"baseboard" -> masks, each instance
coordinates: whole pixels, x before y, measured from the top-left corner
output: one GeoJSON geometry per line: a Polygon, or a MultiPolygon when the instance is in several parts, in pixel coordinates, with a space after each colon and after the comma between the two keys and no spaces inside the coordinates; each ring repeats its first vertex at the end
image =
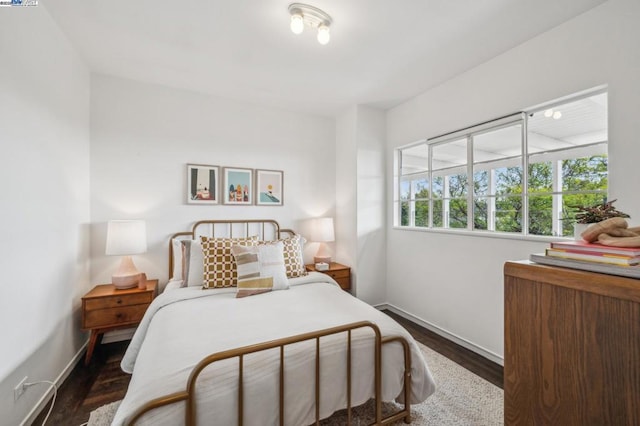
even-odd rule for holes
{"type": "MultiPolygon", "coordinates": [[[[49,401],[53,391],[52,387],[49,387],[49,390],[47,390],[21,423],[20,426],[25,426],[32,425],[40,413],[45,407],[49,401]]],[[[89,341],[86,341],[72,359],[65,367],[59,375],[53,381],[58,389],[66,379],[83,356],[89,341]]]]}
{"type": "Polygon", "coordinates": [[[407,312],[389,303],[381,303],[373,306],[377,309],[382,310],[386,309],[435,333],[451,341],[484,357],[491,361],[503,366],[504,364],[504,358],[501,356],[495,353],[454,334],[447,331],[438,326],[407,312]]]}

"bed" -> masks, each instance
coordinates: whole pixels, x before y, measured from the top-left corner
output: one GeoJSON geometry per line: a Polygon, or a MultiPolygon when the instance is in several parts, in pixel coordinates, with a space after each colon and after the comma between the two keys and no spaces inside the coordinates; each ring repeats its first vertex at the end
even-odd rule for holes
{"type": "MultiPolygon", "coordinates": [[[[122,360],[121,368],[132,375],[127,393],[116,413],[113,424],[168,425],[188,424],[251,425],[304,425],[316,423],[341,409],[350,409],[375,397],[375,424],[383,424],[400,419],[410,422],[409,404],[422,402],[435,391],[435,385],[419,348],[409,333],[392,319],[344,291],[327,275],[315,272],[286,278],[286,288],[238,298],[243,284],[240,263],[238,269],[238,287],[206,288],[199,285],[188,285],[174,279],[149,307],[122,360]],[[404,410],[382,419],[381,400],[404,402],[404,410]]],[[[198,221],[190,231],[175,234],[170,245],[170,274],[175,277],[181,263],[183,271],[194,259],[184,259],[186,242],[254,238],[256,246],[272,245],[279,248],[286,239],[299,238],[301,261],[303,240],[292,231],[281,229],[275,220],[251,220],[247,221],[198,221]],[[175,253],[182,246],[182,254],[175,253]]]]}

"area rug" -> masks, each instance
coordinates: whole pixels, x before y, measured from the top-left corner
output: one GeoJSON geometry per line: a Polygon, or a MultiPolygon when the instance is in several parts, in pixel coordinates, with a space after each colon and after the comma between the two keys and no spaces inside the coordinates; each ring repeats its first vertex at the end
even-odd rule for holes
{"type": "MultiPolygon", "coordinates": [[[[413,426],[442,426],[446,425],[467,426],[486,426],[503,425],[503,390],[497,387],[422,344],[419,344],[436,383],[436,392],[424,402],[411,407],[413,426]]],[[[101,407],[91,412],[88,426],[109,426],[121,401],[117,401],[101,407]]],[[[373,423],[373,400],[352,410],[352,424],[356,426],[367,425],[373,423]]],[[[341,426],[346,424],[347,412],[343,410],[320,422],[324,426],[341,426]]],[[[401,406],[394,403],[383,403],[383,410],[385,414],[399,410],[401,406]]],[[[401,420],[392,424],[401,425],[405,424],[401,420]]]]}

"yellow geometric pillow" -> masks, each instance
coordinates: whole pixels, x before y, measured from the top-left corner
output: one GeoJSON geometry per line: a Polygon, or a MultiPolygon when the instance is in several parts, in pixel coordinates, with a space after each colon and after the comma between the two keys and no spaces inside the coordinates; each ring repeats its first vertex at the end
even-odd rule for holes
{"type": "Polygon", "coordinates": [[[211,238],[202,236],[201,239],[202,244],[204,269],[203,284],[203,289],[233,287],[237,286],[237,268],[235,260],[231,251],[232,245],[254,246],[258,244],[257,236],[242,238],[211,238]]]}

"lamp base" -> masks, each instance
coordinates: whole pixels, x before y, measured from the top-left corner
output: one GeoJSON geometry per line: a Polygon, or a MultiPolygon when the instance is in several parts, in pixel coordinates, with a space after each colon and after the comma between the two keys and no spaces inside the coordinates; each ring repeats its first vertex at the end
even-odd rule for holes
{"type": "Polygon", "coordinates": [[[140,273],[134,265],[130,256],[124,256],[118,269],[112,276],[112,284],[118,289],[126,289],[138,286],[138,283],[140,279],[140,273]]]}
{"type": "Polygon", "coordinates": [[[140,273],[134,275],[120,276],[112,276],[112,284],[118,289],[127,289],[132,288],[138,286],[140,279],[140,273]]]}
{"type": "Polygon", "coordinates": [[[331,256],[314,256],[314,263],[325,263],[330,264],[331,262],[331,256]]]}

